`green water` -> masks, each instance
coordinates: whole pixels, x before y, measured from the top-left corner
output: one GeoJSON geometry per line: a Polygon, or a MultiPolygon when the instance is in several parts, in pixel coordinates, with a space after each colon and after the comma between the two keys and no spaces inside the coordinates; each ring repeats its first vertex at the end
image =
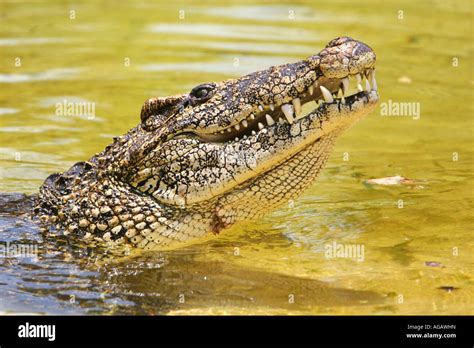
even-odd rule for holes
{"type": "Polygon", "coordinates": [[[114,135],[122,134],[138,123],[141,104],[146,98],[186,92],[197,84],[229,78],[273,65],[299,60],[319,51],[331,38],[347,35],[368,43],[377,52],[377,80],[382,102],[413,102],[420,106],[420,117],[382,116],[380,108],[341,137],[327,167],[312,188],[302,198],[259,221],[235,227],[216,238],[177,251],[143,254],[114,262],[94,262],[93,252],[45,240],[26,218],[0,215],[0,242],[39,243],[38,259],[0,257],[0,311],[9,313],[254,314],[474,314],[473,163],[473,10],[471,1],[383,1],[311,1],[286,2],[234,1],[153,2],[111,1],[59,4],[55,1],[0,3],[0,193],[34,193],[49,173],[61,171],[103,149],[114,135]],[[95,102],[95,118],[55,115],[55,104],[64,100],[95,102]],[[327,257],[327,247],[335,244],[363,246],[363,258],[327,257]],[[365,180],[397,175],[414,180],[414,184],[389,186],[365,184],[365,180]]]}

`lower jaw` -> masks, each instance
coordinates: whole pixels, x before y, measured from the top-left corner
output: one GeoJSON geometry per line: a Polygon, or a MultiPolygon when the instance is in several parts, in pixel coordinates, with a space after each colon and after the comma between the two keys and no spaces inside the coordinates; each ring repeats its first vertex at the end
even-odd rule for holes
{"type": "Polygon", "coordinates": [[[254,220],[263,216],[281,206],[290,205],[291,201],[302,195],[314,182],[330,156],[338,134],[332,133],[319,138],[271,169],[242,183],[218,198],[216,206],[222,221],[220,225],[221,229],[228,228],[238,222],[254,220]],[[226,220],[226,216],[232,216],[231,222],[226,220]]]}
{"type": "MultiPolygon", "coordinates": [[[[240,187],[250,186],[252,182],[274,171],[278,170],[278,168],[287,165],[289,168],[293,159],[294,159],[309,148],[313,147],[317,143],[324,143],[324,139],[331,138],[333,145],[339,137],[346,129],[351,127],[361,119],[370,113],[375,107],[378,101],[378,94],[374,94],[372,90],[372,94],[362,95],[368,98],[371,98],[368,103],[364,104],[364,108],[358,111],[353,115],[336,115],[335,118],[340,117],[348,117],[343,123],[338,126],[328,126],[326,130],[321,134],[311,133],[301,139],[298,144],[294,144],[296,149],[282,156],[274,159],[273,163],[266,165],[264,169],[261,170],[261,173],[256,176],[247,179],[237,186],[240,187]]],[[[317,114],[320,110],[315,110],[306,116],[298,120],[298,122],[310,117],[318,118],[317,114]]],[[[326,153],[328,154],[332,153],[332,148],[330,149],[326,149],[326,153]]],[[[318,152],[325,149],[314,148],[314,150],[318,152]]]]}
{"type": "Polygon", "coordinates": [[[335,143],[335,141],[343,131],[342,129],[340,130],[335,130],[329,133],[323,135],[305,145],[297,151],[293,152],[284,158],[284,159],[277,162],[269,169],[265,171],[263,171],[258,175],[242,184],[244,186],[250,182],[267,175],[278,170],[283,167],[287,167],[286,170],[290,170],[292,168],[297,166],[300,161],[304,161],[308,158],[303,158],[302,154],[307,153],[311,149],[315,151],[319,155],[323,153],[331,153],[333,149],[329,149],[325,146],[317,146],[317,144],[323,144],[327,138],[335,139],[333,143],[335,143]]]}

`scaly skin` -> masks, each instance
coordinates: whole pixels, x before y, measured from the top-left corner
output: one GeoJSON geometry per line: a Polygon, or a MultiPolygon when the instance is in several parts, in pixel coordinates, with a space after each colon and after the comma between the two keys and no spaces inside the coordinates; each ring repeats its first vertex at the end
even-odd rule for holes
{"type": "Polygon", "coordinates": [[[56,229],[67,235],[89,241],[105,241],[111,244],[126,243],[142,248],[151,249],[176,246],[203,236],[211,232],[217,233],[240,221],[254,219],[295,198],[310,186],[327,160],[338,136],[346,129],[373,110],[378,100],[375,82],[375,54],[367,45],[344,36],[333,40],[319,53],[299,62],[270,68],[237,79],[197,86],[189,93],[171,97],[149,99],[142,108],[141,123],[86,162],[79,162],[66,172],[49,176],[40,189],[35,212],[50,231],[56,229]],[[364,90],[343,99],[333,97],[340,88],[347,94],[348,76],[361,76],[371,82],[364,90]],[[323,99],[321,104],[305,115],[300,112],[300,104],[323,99]]]}

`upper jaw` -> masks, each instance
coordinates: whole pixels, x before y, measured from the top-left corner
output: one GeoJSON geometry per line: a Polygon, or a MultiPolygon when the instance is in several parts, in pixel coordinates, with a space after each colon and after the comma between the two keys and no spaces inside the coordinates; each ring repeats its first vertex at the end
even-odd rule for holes
{"type": "Polygon", "coordinates": [[[206,141],[213,142],[227,142],[244,140],[253,136],[258,136],[259,133],[277,125],[289,124],[290,125],[313,113],[318,112],[322,114],[324,109],[328,104],[349,105],[356,99],[350,97],[375,91],[371,100],[373,103],[373,98],[378,98],[376,81],[374,68],[367,68],[360,73],[350,74],[342,78],[327,78],[325,75],[319,78],[305,90],[287,102],[277,105],[272,103],[268,104],[259,104],[257,108],[257,112],[253,112],[236,124],[224,128],[217,132],[206,134],[198,133],[199,137],[206,141]],[[310,102],[315,105],[314,109],[308,110],[307,105],[311,106],[310,102]]]}
{"type": "MultiPolygon", "coordinates": [[[[267,93],[263,95],[255,91],[260,97],[250,105],[244,105],[241,112],[231,115],[223,114],[220,118],[227,126],[219,126],[212,121],[204,128],[197,127],[192,131],[204,140],[212,142],[227,142],[258,134],[258,132],[277,123],[287,123],[291,124],[306,114],[302,112],[304,104],[314,101],[327,103],[331,103],[339,93],[341,103],[345,103],[345,97],[355,92],[378,90],[375,78],[375,54],[367,45],[347,37],[332,40],[319,54],[299,62],[270,69],[243,77],[242,80],[255,80],[255,85],[262,84],[262,89],[275,91],[275,86],[278,93],[267,93]]],[[[242,91],[242,97],[256,100],[245,95],[242,91]]],[[[238,79],[235,85],[239,85],[238,79]]]]}

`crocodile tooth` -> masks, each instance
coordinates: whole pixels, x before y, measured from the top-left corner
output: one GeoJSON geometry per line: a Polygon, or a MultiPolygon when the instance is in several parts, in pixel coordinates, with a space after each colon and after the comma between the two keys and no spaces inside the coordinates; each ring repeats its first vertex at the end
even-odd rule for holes
{"type": "Polygon", "coordinates": [[[359,91],[363,91],[362,84],[361,86],[362,79],[360,74],[356,74],[355,77],[357,85],[357,87],[359,91]]]}
{"type": "Polygon", "coordinates": [[[243,137],[243,140],[246,140],[247,138],[247,136],[245,134],[243,137]]]}
{"type": "Polygon", "coordinates": [[[253,120],[255,119],[255,115],[254,114],[250,114],[250,119],[253,120]]]}
{"type": "Polygon", "coordinates": [[[256,134],[256,133],[253,129],[251,133],[254,137],[256,134]]]}
{"type": "Polygon", "coordinates": [[[264,126],[262,123],[258,122],[258,126],[259,130],[261,130],[265,127],[264,126]]]}
{"type": "Polygon", "coordinates": [[[349,80],[347,76],[346,78],[342,79],[342,89],[343,95],[345,95],[349,89],[349,80]]]}
{"type": "Polygon", "coordinates": [[[266,121],[269,126],[271,126],[275,123],[272,117],[268,114],[266,114],[266,121]]]}
{"type": "Polygon", "coordinates": [[[344,95],[344,91],[343,93],[342,88],[339,88],[337,95],[339,97],[345,96],[344,95]]]}
{"type": "Polygon", "coordinates": [[[320,90],[321,90],[323,96],[326,103],[332,103],[334,101],[333,97],[330,92],[326,87],[322,86],[320,86],[320,90]]]}
{"type": "Polygon", "coordinates": [[[231,132],[231,128],[227,128],[227,132],[231,132]]]}
{"type": "Polygon", "coordinates": [[[262,105],[259,105],[258,108],[260,111],[264,111],[264,109],[262,105]]]}
{"type": "Polygon", "coordinates": [[[288,122],[291,124],[294,122],[294,113],[293,106],[289,104],[283,104],[281,107],[281,109],[285,116],[288,122]]]}
{"type": "Polygon", "coordinates": [[[176,204],[180,206],[185,206],[186,202],[184,198],[180,196],[176,195],[173,199],[176,204]]]}
{"type": "Polygon", "coordinates": [[[220,133],[223,134],[226,132],[223,130],[221,130],[220,133]]]}
{"type": "Polygon", "coordinates": [[[239,124],[237,124],[233,127],[238,131],[240,130],[240,128],[239,124]]]}
{"type": "Polygon", "coordinates": [[[374,69],[369,69],[369,73],[367,79],[371,81],[373,80],[374,76],[374,69]]]}
{"type": "Polygon", "coordinates": [[[372,78],[372,84],[373,90],[377,90],[377,86],[375,78],[375,70],[372,70],[372,75],[371,80],[372,78]]]}
{"type": "Polygon", "coordinates": [[[244,120],[240,123],[242,123],[242,126],[246,128],[248,126],[248,122],[245,120],[244,120]]]}
{"type": "Polygon", "coordinates": [[[269,104],[269,107],[272,112],[273,110],[274,112],[275,108],[274,104],[269,104]]]}
{"type": "Polygon", "coordinates": [[[341,98],[341,103],[344,104],[345,104],[345,99],[343,95],[341,98]]]}
{"type": "Polygon", "coordinates": [[[366,87],[366,91],[369,92],[371,91],[371,88],[368,80],[366,78],[365,83],[366,87]]]}
{"type": "Polygon", "coordinates": [[[282,118],[280,116],[278,121],[280,124],[284,124],[285,122],[286,121],[282,118]]]}
{"type": "Polygon", "coordinates": [[[313,95],[314,91],[314,87],[312,84],[308,89],[309,94],[312,95],[313,95]]]}
{"type": "Polygon", "coordinates": [[[239,138],[237,136],[234,140],[237,142],[238,140],[239,142],[239,138]]]}
{"type": "Polygon", "coordinates": [[[301,113],[301,102],[299,98],[294,98],[292,101],[293,106],[295,111],[296,116],[299,116],[301,113]]]}

